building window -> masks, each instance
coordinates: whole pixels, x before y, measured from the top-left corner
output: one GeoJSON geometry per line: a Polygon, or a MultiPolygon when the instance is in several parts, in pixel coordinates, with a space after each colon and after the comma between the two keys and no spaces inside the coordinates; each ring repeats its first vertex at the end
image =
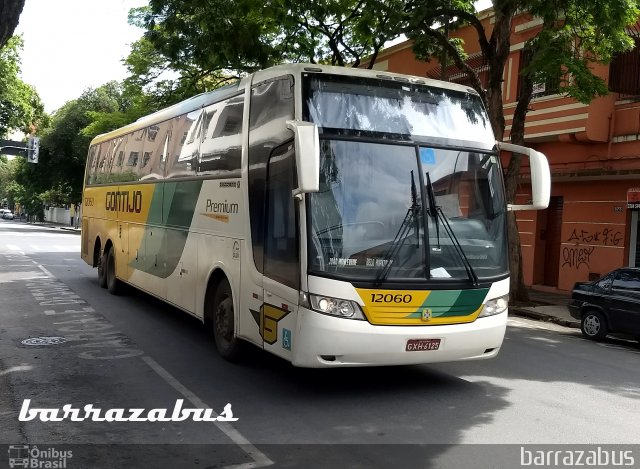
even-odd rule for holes
{"type": "MultiPolygon", "coordinates": [[[[456,83],[467,86],[472,87],[472,80],[468,77],[467,73],[463,71],[454,64],[447,66],[443,74],[441,65],[427,73],[427,77],[438,80],[443,80],[456,83]]],[[[489,76],[489,67],[484,60],[484,56],[480,53],[476,53],[469,56],[465,61],[477,74],[483,88],[487,87],[489,76]]]]}
{"type": "Polygon", "coordinates": [[[131,151],[133,152],[130,152],[129,159],[128,158],[127,166],[137,166],[138,159],[139,155],[139,152],[135,151],[131,151]]]}
{"type": "Polygon", "coordinates": [[[146,167],[149,162],[151,158],[152,152],[144,152],[144,154],[141,167],[143,168],[146,167]]]}
{"type": "MultiPolygon", "coordinates": [[[[558,71],[554,76],[548,76],[544,81],[537,81],[533,83],[533,90],[532,97],[535,98],[558,94],[561,92],[561,81],[563,76],[562,72],[559,68],[558,71]]],[[[531,50],[523,49],[520,54],[520,71],[518,81],[518,97],[522,93],[523,81],[522,70],[531,62],[531,50]]]]}
{"type": "Polygon", "coordinates": [[[635,47],[630,51],[616,55],[611,62],[609,70],[609,91],[616,92],[627,95],[640,95],[640,37],[635,37],[635,47]]]}

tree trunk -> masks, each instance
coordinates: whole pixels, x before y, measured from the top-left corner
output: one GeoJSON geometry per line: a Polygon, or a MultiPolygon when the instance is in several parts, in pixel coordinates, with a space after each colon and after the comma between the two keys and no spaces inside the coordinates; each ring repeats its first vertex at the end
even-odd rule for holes
{"type": "MultiPolygon", "coordinates": [[[[510,48],[511,21],[515,12],[512,6],[502,5],[501,9],[496,7],[496,19],[490,43],[494,48],[494,53],[489,59],[490,77],[486,97],[487,108],[495,136],[499,140],[503,140],[505,125],[502,89],[502,76],[510,48]]],[[[516,219],[514,212],[509,212],[507,217],[508,249],[510,272],[510,283],[511,299],[520,302],[525,302],[529,301],[528,293],[524,283],[521,244],[516,219]]],[[[519,100],[512,125],[511,138],[512,143],[522,145],[524,141],[524,121],[530,100],[530,92],[529,99],[519,100]]],[[[511,158],[505,180],[506,198],[509,203],[514,203],[519,175],[521,155],[513,154],[511,158]]]]}
{"type": "MultiPolygon", "coordinates": [[[[511,275],[510,284],[511,300],[518,302],[529,302],[529,296],[524,281],[521,245],[515,212],[510,212],[508,216],[508,237],[511,275]]],[[[511,137],[511,142],[518,145],[524,145],[524,125],[527,111],[531,101],[533,89],[533,83],[529,76],[524,76],[512,122],[511,137]]],[[[519,180],[522,155],[512,154],[507,170],[505,180],[506,199],[511,203],[516,203],[515,199],[519,180]]]]}
{"type": "Polygon", "coordinates": [[[13,34],[18,24],[20,15],[23,9],[26,0],[3,0],[0,4],[0,48],[2,48],[13,34]]]}

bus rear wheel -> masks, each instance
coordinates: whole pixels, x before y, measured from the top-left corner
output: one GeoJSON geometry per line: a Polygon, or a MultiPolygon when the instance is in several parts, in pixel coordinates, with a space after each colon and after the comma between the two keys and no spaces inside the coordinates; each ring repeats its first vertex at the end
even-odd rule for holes
{"type": "Polygon", "coordinates": [[[218,352],[225,359],[232,362],[237,361],[241,358],[242,352],[242,344],[235,334],[235,323],[232,290],[227,279],[222,279],[214,291],[212,301],[207,302],[209,307],[211,308],[210,315],[214,338],[218,352]]]}
{"type": "Polygon", "coordinates": [[[106,257],[106,286],[109,292],[114,295],[119,295],[122,291],[122,283],[116,278],[115,265],[115,256],[113,246],[108,251],[106,257]]]}
{"type": "Polygon", "coordinates": [[[107,258],[107,254],[105,251],[100,257],[97,262],[98,278],[98,283],[101,288],[107,288],[107,278],[106,274],[107,258]]]}

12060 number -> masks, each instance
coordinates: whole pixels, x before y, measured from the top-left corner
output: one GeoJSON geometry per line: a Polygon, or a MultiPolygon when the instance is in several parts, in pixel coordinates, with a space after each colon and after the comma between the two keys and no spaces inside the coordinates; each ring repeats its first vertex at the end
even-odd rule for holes
{"type": "Polygon", "coordinates": [[[406,304],[411,303],[412,299],[412,295],[408,294],[394,294],[373,293],[371,296],[371,303],[394,303],[398,304],[402,303],[406,304]]]}

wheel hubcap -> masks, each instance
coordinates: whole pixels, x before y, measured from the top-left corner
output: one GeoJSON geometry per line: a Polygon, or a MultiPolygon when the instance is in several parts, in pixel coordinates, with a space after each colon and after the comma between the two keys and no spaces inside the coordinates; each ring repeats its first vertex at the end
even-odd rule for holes
{"type": "Polygon", "coordinates": [[[599,332],[600,328],[600,321],[595,315],[590,315],[585,318],[584,323],[584,328],[586,333],[590,336],[594,336],[599,332]]]}

